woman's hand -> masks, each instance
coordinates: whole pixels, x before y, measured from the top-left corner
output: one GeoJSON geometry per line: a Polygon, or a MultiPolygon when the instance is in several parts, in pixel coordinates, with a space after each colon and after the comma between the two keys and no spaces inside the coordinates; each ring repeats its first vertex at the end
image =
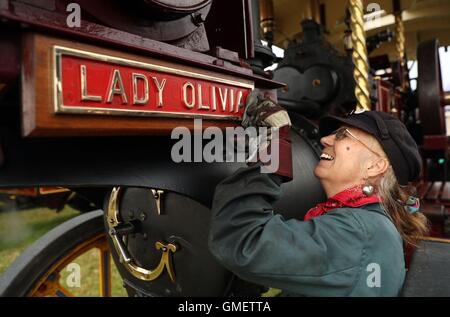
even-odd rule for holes
{"type": "Polygon", "coordinates": [[[259,90],[255,89],[248,95],[242,123],[243,128],[252,127],[259,127],[280,128],[286,126],[291,126],[291,122],[288,114],[286,110],[268,98],[264,97],[259,90]]]}
{"type": "Polygon", "coordinates": [[[260,152],[257,153],[257,160],[263,163],[264,166],[270,166],[272,173],[281,176],[285,183],[293,179],[292,164],[292,153],[290,137],[290,130],[291,122],[287,111],[279,105],[270,99],[263,96],[260,91],[256,89],[248,96],[242,122],[242,126],[245,128],[253,127],[257,128],[261,127],[265,127],[269,129],[267,134],[268,140],[264,140],[259,140],[259,146],[258,151],[264,150],[268,147],[261,148],[261,144],[266,141],[267,145],[270,143],[269,147],[270,151],[267,152],[269,159],[265,161],[261,160],[260,152]]]}

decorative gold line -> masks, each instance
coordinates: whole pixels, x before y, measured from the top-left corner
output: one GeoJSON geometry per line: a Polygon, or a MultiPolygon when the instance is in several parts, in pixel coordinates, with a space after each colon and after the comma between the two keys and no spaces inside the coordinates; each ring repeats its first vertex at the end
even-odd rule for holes
{"type": "Polygon", "coordinates": [[[241,120],[241,116],[236,116],[212,114],[192,113],[191,114],[182,112],[159,111],[147,110],[117,109],[111,108],[97,108],[89,107],[73,106],[59,105],[56,112],[60,113],[63,112],[65,113],[82,114],[111,115],[124,115],[140,117],[158,117],[181,118],[211,118],[217,120],[241,120]]]}
{"type": "Polygon", "coordinates": [[[59,109],[59,105],[62,105],[63,100],[62,99],[62,89],[61,91],[62,85],[61,80],[62,76],[61,67],[61,54],[54,49],[53,52],[54,52],[53,57],[53,84],[54,110],[55,114],[59,109]]]}
{"type": "Polygon", "coordinates": [[[55,45],[54,48],[54,52],[63,55],[68,55],[98,61],[114,63],[122,66],[137,67],[143,69],[158,71],[178,75],[220,83],[244,88],[253,89],[254,87],[254,83],[250,81],[241,81],[222,78],[190,71],[182,70],[170,67],[147,63],[102,54],[89,52],[55,45]]]}
{"type": "Polygon", "coordinates": [[[64,105],[62,94],[62,54],[99,61],[115,63],[120,65],[131,66],[168,73],[211,81],[245,88],[254,89],[254,84],[249,82],[240,82],[187,71],[172,68],[163,66],[145,63],[94,53],[58,46],[53,46],[54,74],[54,109],[55,113],[89,114],[104,115],[123,115],[143,117],[159,117],[182,118],[209,118],[217,120],[241,120],[240,116],[195,113],[145,110],[120,109],[112,108],[73,106],[64,105]]]}
{"type": "Polygon", "coordinates": [[[115,187],[111,192],[108,204],[108,208],[106,212],[107,216],[107,221],[109,229],[109,234],[112,239],[113,244],[120,257],[120,260],[124,267],[135,277],[144,281],[152,281],[160,277],[166,268],[171,281],[175,283],[175,275],[172,264],[171,254],[177,252],[177,247],[174,243],[165,244],[159,241],[155,242],[155,249],[162,251],[160,261],[157,267],[153,270],[149,270],[138,266],[129,254],[126,248],[121,241],[121,238],[115,232],[115,227],[119,225],[121,221],[119,214],[119,204],[121,187],[115,187]]]}

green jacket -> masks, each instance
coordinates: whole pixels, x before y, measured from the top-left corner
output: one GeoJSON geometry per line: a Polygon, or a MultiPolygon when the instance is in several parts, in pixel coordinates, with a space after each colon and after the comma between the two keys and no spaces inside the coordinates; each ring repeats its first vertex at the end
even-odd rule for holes
{"type": "Polygon", "coordinates": [[[213,202],[211,228],[209,236],[209,246],[212,253],[224,266],[244,280],[266,286],[280,289],[287,293],[305,296],[397,296],[402,288],[405,275],[405,268],[402,239],[393,224],[379,204],[366,205],[360,208],[339,208],[305,222],[292,219],[287,221],[280,215],[273,213],[272,205],[280,196],[281,179],[277,175],[261,174],[258,166],[240,170],[217,186],[213,202]]]}

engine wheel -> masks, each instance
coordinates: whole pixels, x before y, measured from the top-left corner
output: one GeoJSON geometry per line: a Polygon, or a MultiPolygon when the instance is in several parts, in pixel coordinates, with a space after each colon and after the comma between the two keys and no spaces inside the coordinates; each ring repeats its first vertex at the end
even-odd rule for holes
{"type": "Polygon", "coordinates": [[[50,231],[27,249],[23,253],[0,278],[0,296],[56,296],[60,297],[75,296],[60,283],[61,271],[80,256],[93,249],[98,249],[100,253],[99,259],[100,289],[100,295],[104,297],[111,296],[111,266],[110,253],[106,239],[102,210],[96,210],[73,218],[50,231]]]}

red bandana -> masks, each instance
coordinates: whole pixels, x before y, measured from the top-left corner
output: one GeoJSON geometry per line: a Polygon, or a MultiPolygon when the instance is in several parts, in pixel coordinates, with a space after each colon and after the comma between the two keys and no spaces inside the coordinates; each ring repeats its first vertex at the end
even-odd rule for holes
{"type": "Polygon", "coordinates": [[[305,221],[309,220],[309,219],[323,215],[332,210],[337,208],[350,207],[360,207],[368,204],[379,203],[380,201],[378,195],[366,196],[362,191],[362,186],[358,186],[345,190],[328,199],[326,202],[318,204],[316,207],[310,209],[306,214],[304,218],[305,221]]]}

